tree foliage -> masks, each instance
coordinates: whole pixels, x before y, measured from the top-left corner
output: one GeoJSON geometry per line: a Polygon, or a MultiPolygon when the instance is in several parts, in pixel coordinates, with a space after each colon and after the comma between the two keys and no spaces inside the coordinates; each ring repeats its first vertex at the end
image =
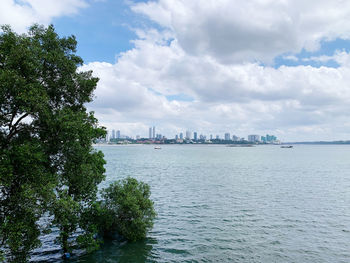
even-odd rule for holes
{"type": "Polygon", "coordinates": [[[151,229],[153,225],[153,221],[156,215],[154,208],[153,203],[150,199],[150,194],[151,194],[149,185],[142,182],[138,182],[135,178],[128,177],[128,178],[114,182],[107,188],[102,190],[102,199],[94,205],[89,214],[93,216],[97,231],[101,234],[107,236],[111,234],[116,233],[122,237],[130,241],[135,241],[140,240],[146,237],[147,231],[151,229]]]}
{"type": "Polygon", "coordinates": [[[81,58],[75,55],[77,43],[74,36],[63,38],[59,37],[52,26],[46,27],[35,25],[26,34],[18,35],[7,26],[2,27],[3,31],[0,35],[0,259],[5,256],[7,261],[18,262],[27,262],[30,251],[40,246],[39,236],[45,231],[55,226],[59,229],[58,241],[64,252],[71,252],[74,241],[89,251],[97,249],[101,241],[95,237],[98,232],[116,231],[129,240],[136,240],[145,237],[147,231],[152,225],[155,214],[150,196],[149,186],[130,178],[113,184],[102,192],[102,200],[97,200],[98,186],[105,177],[104,161],[102,152],[94,150],[92,146],[93,141],[104,136],[106,132],[104,128],[98,126],[98,122],[93,113],[87,111],[85,104],[92,101],[93,95],[98,79],[93,77],[91,71],[83,72],[77,69],[83,62],[81,58]],[[38,222],[44,216],[50,219],[48,225],[43,225],[38,222]],[[78,229],[83,230],[76,240],[71,239],[78,229]]]}
{"type": "Polygon", "coordinates": [[[102,153],[94,151],[92,144],[94,139],[104,136],[105,130],[99,127],[93,113],[88,113],[84,105],[91,101],[98,79],[93,77],[90,72],[78,72],[77,68],[82,64],[82,59],[75,55],[76,43],[75,37],[59,38],[52,25],[47,28],[36,26],[31,27],[28,34],[18,35],[9,28],[5,26],[0,37],[0,185],[0,239],[2,247],[9,250],[11,259],[17,262],[26,261],[29,251],[40,245],[38,238],[43,228],[37,223],[44,213],[50,213],[55,219],[51,222],[60,228],[59,240],[65,252],[69,250],[68,237],[79,227],[79,215],[85,207],[96,198],[97,186],[104,178],[104,162],[102,153]]]}

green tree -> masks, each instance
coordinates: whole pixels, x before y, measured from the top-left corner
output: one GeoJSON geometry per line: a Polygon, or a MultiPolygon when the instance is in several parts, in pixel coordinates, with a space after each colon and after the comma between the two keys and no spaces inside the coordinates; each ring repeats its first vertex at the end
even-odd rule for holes
{"type": "Polygon", "coordinates": [[[145,238],[148,230],[152,228],[154,219],[156,215],[154,208],[153,203],[150,199],[150,194],[151,194],[149,185],[142,182],[138,182],[135,178],[128,177],[128,178],[113,183],[107,188],[102,191],[102,200],[98,206],[98,213],[104,220],[99,220],[100,224],[100,229],[105,235],[115,232],[122,236],[124,238],[130,241],[136,241],[145,238]]]}
{"type": "Polygon", "coordinates": [[[98,185],[105,177],[104,161],[102,152],[94,150],[92,146],[93,141],[104,136],[106,132],[104,128],[99,127],[93,112],[88,112],[84,104],[91,102],[98,79],[93,77],[91,72],[82,72],[77,69],[83,62],[81,58],[75,55],[77,42],[74,37],[60,38],[55,31],[53,26],[45,27],[34,25],[27,34],[18,35],[7,26],[2,27],[3,31],[0,35],[0,250],[0,262],[4,256],[9,262],[27,262],[29,252],[40,245],[39,236],[54,226],[60,228],[58,240],[64,252],[70,252],[72,248],[71,237],[78,229],[84,230],[75,242],[91,251],[98,248],[101,241],[95,237],[98,232],[111,233],[115,231],[129,240],[134,241],[145,237],[148,230],[152,227],[155,214],[148,185],[131,178],[113,184],[101,193],[102,200],[97,200],[98,185]],[[43,216],[50,220],[45,226],[39,221],[43,216]]]}
{"type": "Polygon", "coordinates": [[[97,186],[104,178],[104,165],[103,154],[92,148],[92,141],[105,135],[105,130],[100,128],[92,112],[88,113],[85,104],[91,101],[98,79],[93,77],[91,72],[78,72],[77,69],[83,62],[81,58],[75,55],[77,42],[74,37],[59,38],[52,25],[46,28],[39,26],[32,26],[27,34],[18,35],[6,25],[0,35],[0,241],[1,247],[9,251],[9,260],[16,262],[26,262],[29,251],[40,245],[38,237],[45,228],[37,222],[48,211],[54,218],[51,223],[59,227],[60,231],[59,241],[65,252],[70,250],[68,239],[81,223],[80,216],[96,199],[97,186]]]}

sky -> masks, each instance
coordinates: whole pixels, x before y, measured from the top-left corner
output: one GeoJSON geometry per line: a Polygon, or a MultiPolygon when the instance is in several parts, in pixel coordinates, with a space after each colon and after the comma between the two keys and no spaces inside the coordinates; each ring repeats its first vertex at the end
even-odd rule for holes
{"type": "Polygon", "coordinates": [[[247,138],[248,134],[273,134],[283,141],[350,140],[350,1],[346,0],[181,0],[59,0],[0,0],[0,24],[9,24],[17,33],[24,33],[33,22],[46,25],[53,24],[60,36],[76,35],[78,43],[77,53],[85,60],[81,70],[92,70],[100,80],[95,91],[95,100],[87,106],[89,110],[94,111],[99,123],[109,129],[119,130],[126,135],[147,137],[149,126],[156,126],[156,132],[172,138],[177,134],[188,130],[209,136],[210,134],[223,136],[225,132],[247,138]]]}

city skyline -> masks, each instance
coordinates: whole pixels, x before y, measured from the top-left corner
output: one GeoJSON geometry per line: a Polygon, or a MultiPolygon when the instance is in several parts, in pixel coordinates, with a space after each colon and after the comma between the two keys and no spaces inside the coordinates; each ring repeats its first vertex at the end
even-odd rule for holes
{"type": "Polygon", "coordinates": [[[211,140],[216,139],[233,141],[237,141],[244,140],[252,142],[260,141],[265,142],[273,142],[278,141],[276,136],[271,134],[261,135],[251,134],[241,137],[234,134],[227,132],[220,136],[220,134],[216,133],[215,136],[212,134],[199,133],[196,131],[191,131],[186,128],[185,136],[183,132],[179,132],[173,136],[171,135],[159,134],[161,133],[155,134],[156,126],[151,126],[148,130],[148,136],[143,136],[138,134],[136,135],[121,135],[121,131],[113,129],[111,130],[107,130],[107,136],[108,140],[113,139],[146,139],[157,140],[165,138],[170,139],[193,140],[195,141],[200,140],[211,140]]]}

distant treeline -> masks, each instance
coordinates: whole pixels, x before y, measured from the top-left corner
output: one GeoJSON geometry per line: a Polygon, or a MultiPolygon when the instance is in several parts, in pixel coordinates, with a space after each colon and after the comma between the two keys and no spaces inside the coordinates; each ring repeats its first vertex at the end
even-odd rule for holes
{"type": "Polygon", "coordinates": [[[313,142],[299,142],[283,143],[286,144],[306,144],[323,145],[343,145],[350,144],[350,141],[315,141],[313,142]]]}

